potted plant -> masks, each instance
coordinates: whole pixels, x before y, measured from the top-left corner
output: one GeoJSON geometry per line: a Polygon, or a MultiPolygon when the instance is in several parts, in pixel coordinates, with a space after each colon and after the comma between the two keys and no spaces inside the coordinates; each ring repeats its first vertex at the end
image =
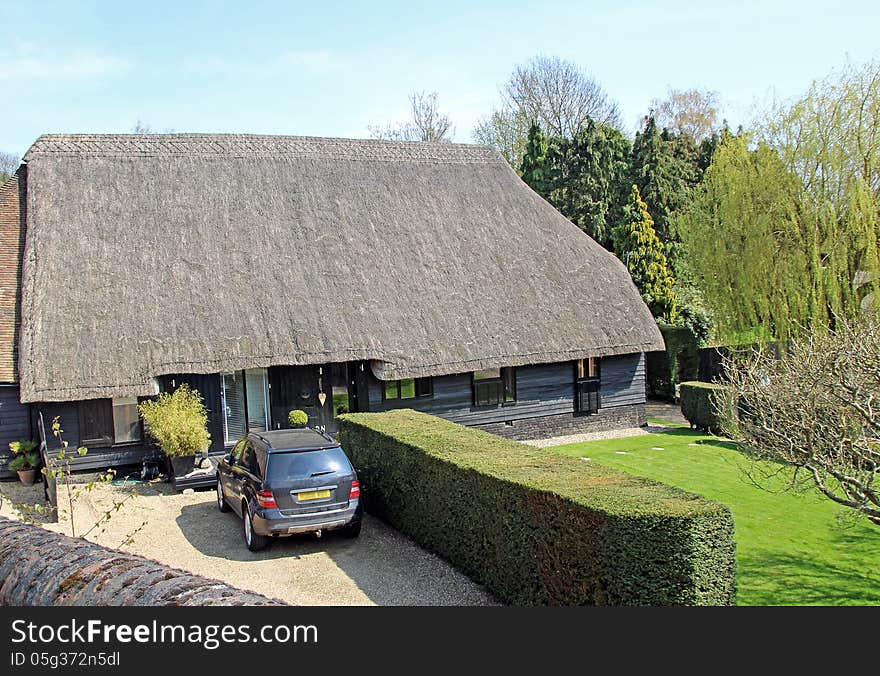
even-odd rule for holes
{"type": "Polygon", "coordinates": [[[137,406],[148,433],[157,443],[169,461],[171,468],[170,474],[176,479],[192,472],[194,468],[196,455],[205,451],[210,444],[211,438],[207,428],[207,412],[200,393],[184,383],[172,393],[161,393],[157,399],[142,402],[137,406]]]}
{"type": "Polygon", "coordinates": [[[308,420],[308,416],[304,411],[297,409],[290,411],[288,415],[288,421],[291,427],[296,429],[306,427],[308,420]]]}
{"type": "Polygon", "coordinates": [[[13,459],[8,463],[8,470],[17,472],[20,482],[28,487],[35,483],[36,475],[36,471],[40,464],[40,455],[37,450],[37,445],[34,441],[28,440],[20,440],[9,443],[9,447],[14,455],[13,459]]]}

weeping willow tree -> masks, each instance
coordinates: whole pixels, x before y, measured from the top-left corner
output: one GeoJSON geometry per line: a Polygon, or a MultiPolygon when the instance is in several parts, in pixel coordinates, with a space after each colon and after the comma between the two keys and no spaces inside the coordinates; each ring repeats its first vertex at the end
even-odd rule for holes
{"type": "Polygon", "coordinates": [[[676,225],[690,256],[689,265],[717,318],[717,338],[724,343],[744,334],[785,339],[803,327],[834,326],[837,317],[850,317],[876,303],[880,266],[880,65],[872,63],[860,68],[851,67],[815,84],[801,100],[772,109],[754,137],[724,137],[689,208],[677,215],[676,225]]]}

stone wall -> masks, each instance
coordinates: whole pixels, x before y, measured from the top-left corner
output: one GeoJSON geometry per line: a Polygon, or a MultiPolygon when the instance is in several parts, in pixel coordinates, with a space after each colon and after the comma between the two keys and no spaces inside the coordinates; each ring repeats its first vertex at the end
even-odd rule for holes
{"type": "Polygon", "coordinates": [[[64,536],[36,526],[0,517],[0,605],[13,606],[206,606],[285,605],[280,601],[232,587],[225,583],[173,568],[139,556],[106,548],[83,539],[64,536]]]}

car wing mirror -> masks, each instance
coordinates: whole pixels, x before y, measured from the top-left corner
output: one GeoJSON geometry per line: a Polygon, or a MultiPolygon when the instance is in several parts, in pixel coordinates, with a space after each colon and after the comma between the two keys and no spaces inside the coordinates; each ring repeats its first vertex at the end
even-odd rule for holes
{"type": "Polygon", "coordinates": [[[232,454],[226,454],[223,459],[226,463],[230,465],[234,465],[235,464],[235,460],[232,454]]]}

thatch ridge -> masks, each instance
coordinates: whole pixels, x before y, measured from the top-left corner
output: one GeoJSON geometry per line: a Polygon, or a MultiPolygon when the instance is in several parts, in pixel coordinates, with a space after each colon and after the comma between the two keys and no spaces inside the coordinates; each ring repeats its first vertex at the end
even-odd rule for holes
{"type": "Polygon", "coordinates": [[[169,373],[205,373],[262,366],[370,360],[378,377],[393,379],[662,349],[662,337],[623,265],[528,188],[496,151],[482,146],[263,136],[259,135],[65,135],[40,137],[28,153],[28,228],[24,259],[20,375],[23,402],[154,394],[156,376],[169,373]]]}

